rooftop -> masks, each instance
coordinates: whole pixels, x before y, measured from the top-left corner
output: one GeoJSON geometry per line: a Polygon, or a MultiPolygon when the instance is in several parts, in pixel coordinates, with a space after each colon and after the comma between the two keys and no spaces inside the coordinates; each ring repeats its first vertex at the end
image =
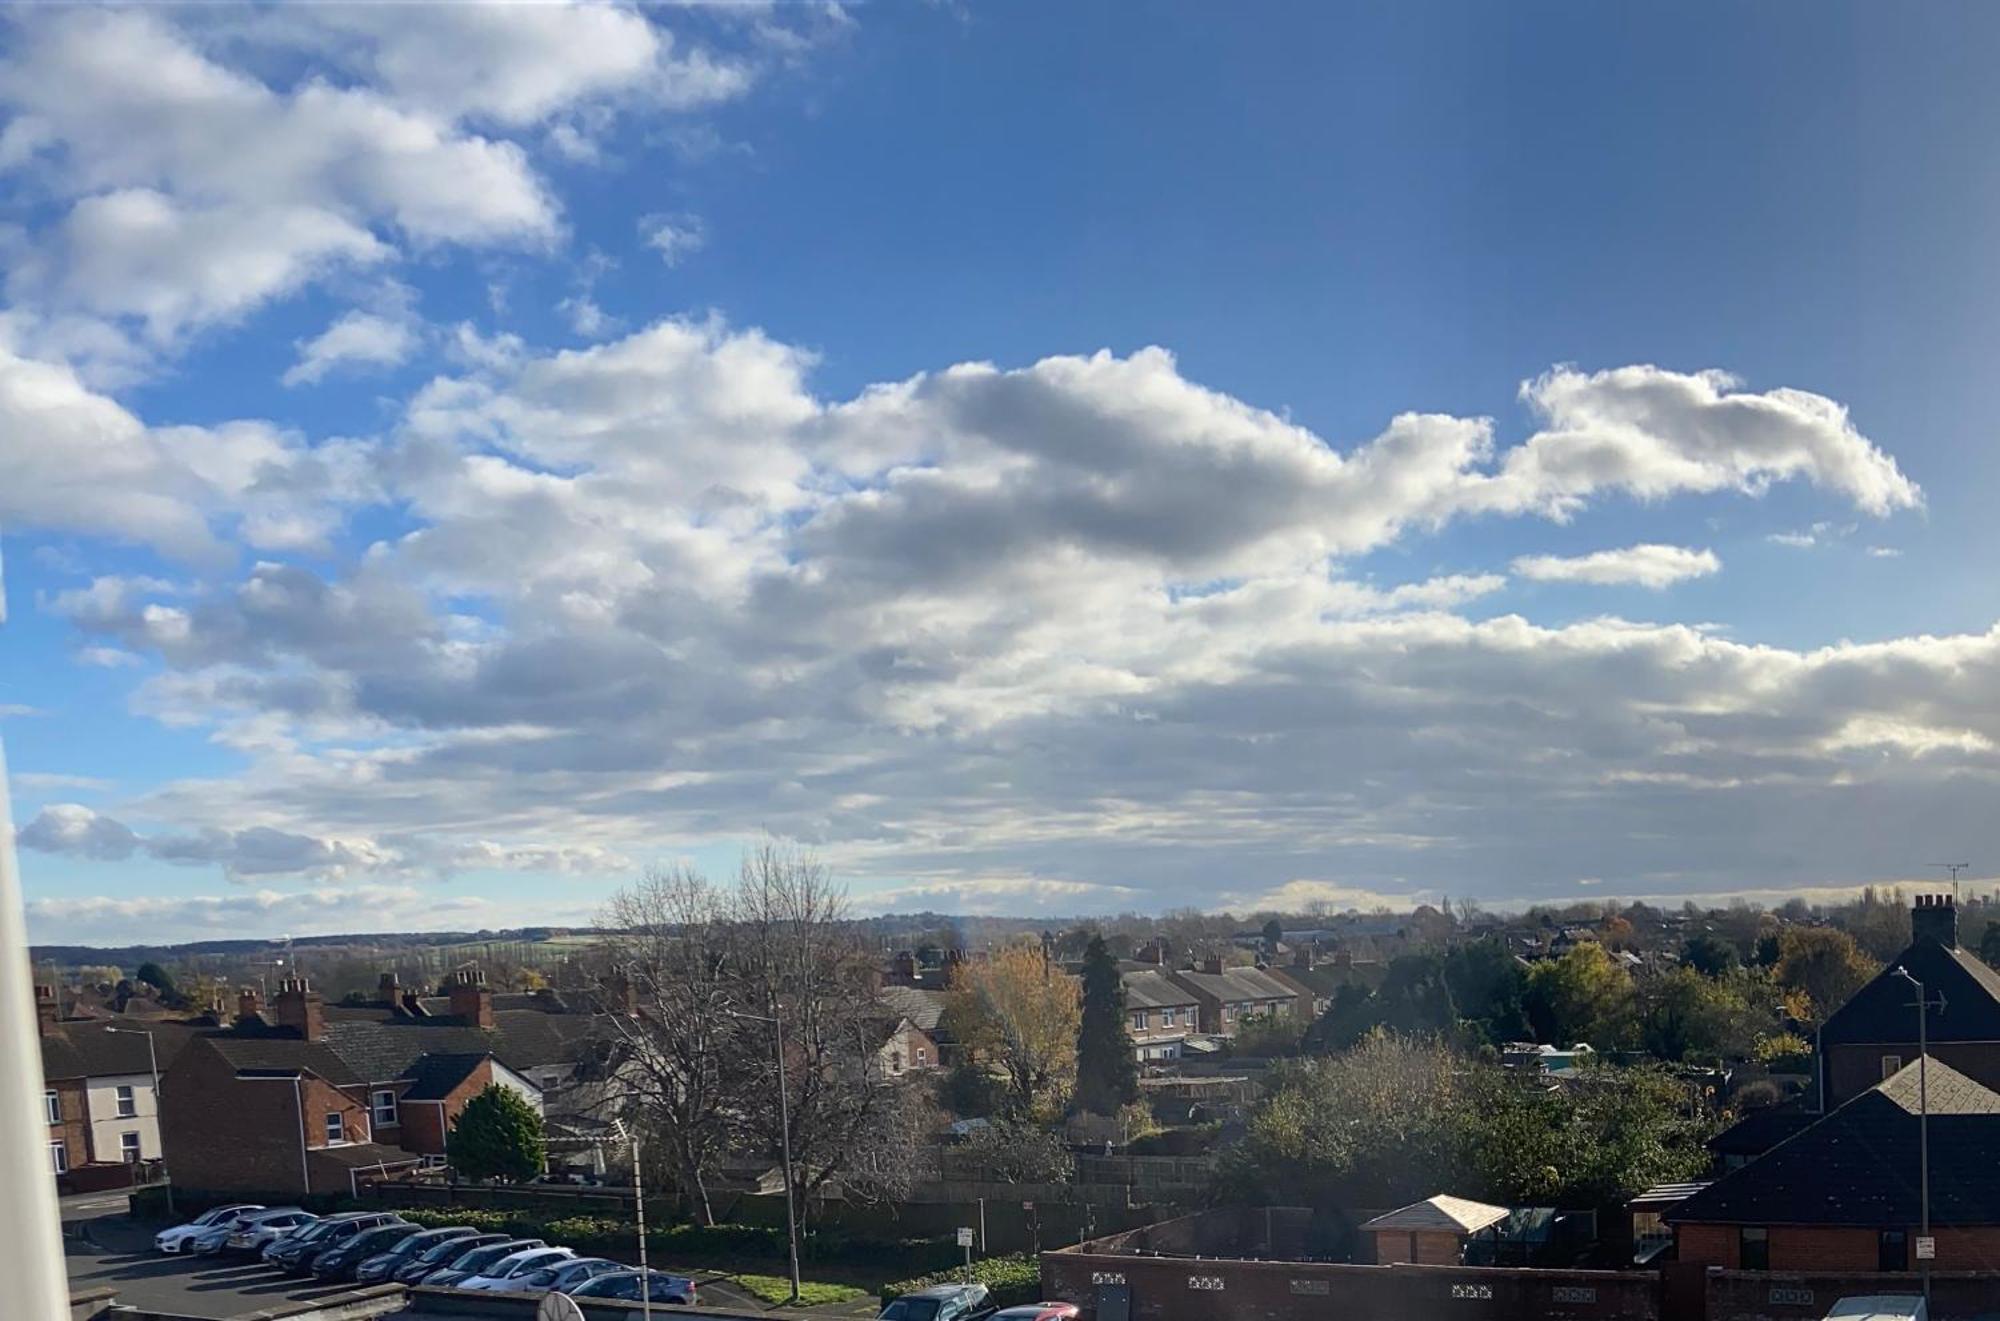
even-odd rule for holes
{"type": "Polygon", "coordinates": [[[1462,1234],[1474,1233],[1508,1219],[1511,1209],[1441,1194],[1381,1215],[1363,1223],[1359,1228],[1365,1232],[1390,1231],[1420,1232],[1441,1230],[1462,1234]]]}

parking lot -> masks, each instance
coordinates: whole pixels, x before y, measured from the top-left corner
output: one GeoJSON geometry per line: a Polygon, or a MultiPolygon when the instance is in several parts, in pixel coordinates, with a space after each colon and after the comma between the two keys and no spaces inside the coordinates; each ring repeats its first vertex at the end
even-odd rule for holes
{"type": "Polygon", "coordinates": [[[327,1298],[353,1289],[352,1284],[321,1284],[311,1280],[284,1276],[254,1259],[166,1256],[152,1249],[151,1230],[116,1215],[68,1222],[65,1246],[72,1289],[115,1288],[121,1303],[172,1314],[224,1321],[289,1301],[327,1298]]]}

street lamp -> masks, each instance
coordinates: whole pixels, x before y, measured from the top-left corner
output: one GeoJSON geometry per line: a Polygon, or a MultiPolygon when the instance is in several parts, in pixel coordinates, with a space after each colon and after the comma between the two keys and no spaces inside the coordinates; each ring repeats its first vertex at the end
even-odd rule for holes
{"type": "Polygon", "coordinates": [[[160,1146],[161,1167],[165,1188],[167,1212],[172,1217],[176,1212],[171,1175],[166,1166],[163,1126],[161,1122],[161,1087],[153,1032],[141,1029],[124,1029],[107,1024],[106,1033],[144,1036],[148,1043],[149,1066],[152,1078],[155,1113],[155,1126],[160,1146]]]}
{"type": "Polygon", "coordinates": [[[1920,1200],[1921,1221],[1919,1256],[1926,1310],[1928,1315],[1931,1302],[1931,1258],[1921,1254],[1931,1245],[1928,1145],[1927,1068],[1927,995],[1925,985],[1909,973],[1906,967],[1899,965],[1892,971],[1909,982],[1916,988],[1919,1026],[1920,1200]]]}
{"type": "Polygon", "coordinates": [[[799,1302],[801,1295],[801,1286],[792,1154],[789,1134],[788,1089],[786,1082],[782,1022],[780,1017],[755,1014],[724,1008],[723,1013],[730,1017],[768,1023],[774,1027],[774,1035],[781,1128],[781,1146],[785,1187],[791,1293],[790,1302],[799,1302]]]}

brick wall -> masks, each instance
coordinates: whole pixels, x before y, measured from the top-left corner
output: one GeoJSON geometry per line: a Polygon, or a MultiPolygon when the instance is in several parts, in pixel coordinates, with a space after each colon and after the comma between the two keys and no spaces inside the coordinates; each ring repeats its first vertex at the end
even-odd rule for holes
{"type": "MultiPolygon", "coordinates": [[[[1750,1272],[1711,1270],[1706,1279],[1706,1321],[1820,1321],[1836,1301],[1844,1297],[1875,1294],[1922,1295],[1922,1277],[1914,1273],[1848,1273],[1750,1272]]],[[[1932,1276],[1932,1321],[1970,1321],[2000,1312],[2000,1274],[1940,1271],[1932,1276]]]]}
{"type": "MultiPolygon", "coordinates": [[[[1780,1226],[1768,1227],[1770,1269],[1776,1272],[1876,1272],[1880,1259],[1880,1237],[1877,1229],[1824,1226],[1780,1226]]],[[[1937,1228],[1936,1271],[2000,1270],[2000,1227],[1937,1228]]],[[[1740,1266],[1736,1225],[1683,1225],[1678,1227],[1678,1257],[1681,1262],[1734,1269],[1740,1266]]],[[[1918,1226],[1900,1226],[1906,1234],[1913,1264],[1918,1226]]]]}
{"type": "Polygon", "coordinates": [[[305,1191],[297,1095],[290,1079],[239,1081],[232,1066],[203,1041],[192,1041],[170,1068],[161,1091],[161,1122],[163,1145],[176,1184],[204,1192],[303,1195],[305,1191]]]}
{"type": "MultiPolygon", "coordinates": [[[[1915,1059],[1918,1053],[1914,1040],[1906,1044],[1876,1045],[1837,1044],[1825,1048],[1829,1108],[1834,1108],[1882,1082],[1882,1057],[1895,1054],[1905,1065],[1915,1059]]],[[[1931,1056],[1989,1087],[2000,1089],[2000,1042],[1931,1043],[1931,1056]]]]}
{"type": "Polygon", "coordinates": [[[1737,1226],[1684,1224],[1676,1226],[1677,1254],[1680,1262],[1731,1268],[1739,1266],[1738,1249],[1739,1243],[1737,1226]]]}
{"type": "MultiPolygon", "coordinates": [[[[80,1078],[44,1082],[43,1090],[57,1093],[61,1121],[47,1126],[47,1139],[49,1143],[63,1142],[68,1167],[74,1169],[97,1159],[91,1149],[85,1082],[80,1078]]],[[[111,1159],[117,1159],[115,1152],[111,1159]]]]}
{"type": "Polygon", "coordinates": [[[1660,1278],[1654,1273],[1472,1268],[1416,1265],[1362,1266],[1296,1262],[1144,1257],[1072,1250],[1042,1253],[1042,1297],[1078,1303],[1087,1321],[1094,1321],[1100,1286],[1128,1288],[1134,1321],[1322,1321],[1329,1316],[1442,1317],[1461,1315],[1485,1321],[1659,1321],[1660,1278]]]}
{"type": "Polygon", "coordinates": [[[1456,1265],[1460,1263],[1463,1241],[1459,1235],[1446,1231],[1382,1231],[1374,1234],[1376,1264],[1412,1263],[1435,1265],[1456,1265]]]}

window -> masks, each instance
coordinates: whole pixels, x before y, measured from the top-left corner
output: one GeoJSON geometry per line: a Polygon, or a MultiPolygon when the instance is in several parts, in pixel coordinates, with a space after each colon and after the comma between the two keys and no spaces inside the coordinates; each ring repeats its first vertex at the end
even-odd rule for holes
{"type": "Polygon", "coordinates": [[[128,1164],[138,1163],[142,1157],[140,1142],[140,1134],[136,1131],[128,1131],[120,1134],[120,1145],[121,1159],[128,1164]]]}
{"type": "Polygon", "coordinates": [[[68,1173],[66,1146],[62,1141],[48,1143],[53,1173],[61,1175],[68,1173]]]}
{"type": "Polygon", "coordinates": [[[1881,1060],[1881,1078],[1887,1080],[1902,1069],[1902,1058],[1897,1055],[1882,1055],[1881,1060]]]}
{"type": "Polygon", "coordinates": [[[915,1063],[916,1067],[928,1067],[929,1063],[929,1053],[927,1049],[923,1047],[916,1047],[914,1054],[915,1063]]]}
{"type": "Polygon", "coordinates": [[[1908,1244],[1906,1233],[1900,1230],[1885,1230],[1880,1233],[1878,1251],[1878,1270],[1900,1272],[1909,1270],[1908,1244]]]}
{"type": "Polygon", "coordinates": [[[1172,1028],[1177,1025],[1178,1012],[1177,1008],[1169,1007],[1162,1010],[1162,1023],[1164,1027],[1172,1028]]]}
{"type": "Polygon", "coordinates": [[[389,1089],[380,1089],[372,1093],[372,1121],[375,1128],[389,1127],[398,1125],[397,1098],[395,1092],[389,1089]]]}
{"type": "Polygon", "coordinates": [[[62,1122],[62,1109],[59,1094],[53,1090],[47,1090],[44,1094],[45,1113],[47,1122],[51,1124],[58,1124],[62,1122]]]}
{"type": "Polygon", "coordinates": [[[137,1112],[134,1088],[130,1085],[121,1085],[116,1087],[116,1114],[120,1117],[135,1117],[137,1112]]]}
{"type": "Polygon", "coordinates": [[[1144,1030],[1148,1027],[1149,1019],[1148,1012],[1144,1009],[1132,1011],[1130,1016],[1132,1028],[1136,1030],[1144,1030]]]}
{"type": "Polygon", "coordinates": [[[1739,1232],[1739,1269],[1764,1271],[1769,1269],[1769,1254],[1768,1229],[1760,1227],[1744,1227],[1739,1232]]]}
{"type": "Polygon", "coordinates": [[[336,1144],[344,1141],[344,1128],[341,1114],[337,1112],[327,1112],[324,1117],[324,1124],[326,1140],[330,1144],[336,1144]]]}
{"type": "Polygon", "coordinates": [[[900,1051],[891,1051],[890,1056],[890,1071],[894,1074],[900,1074],[903,1070],[903,1057],[900,1051]]]}

